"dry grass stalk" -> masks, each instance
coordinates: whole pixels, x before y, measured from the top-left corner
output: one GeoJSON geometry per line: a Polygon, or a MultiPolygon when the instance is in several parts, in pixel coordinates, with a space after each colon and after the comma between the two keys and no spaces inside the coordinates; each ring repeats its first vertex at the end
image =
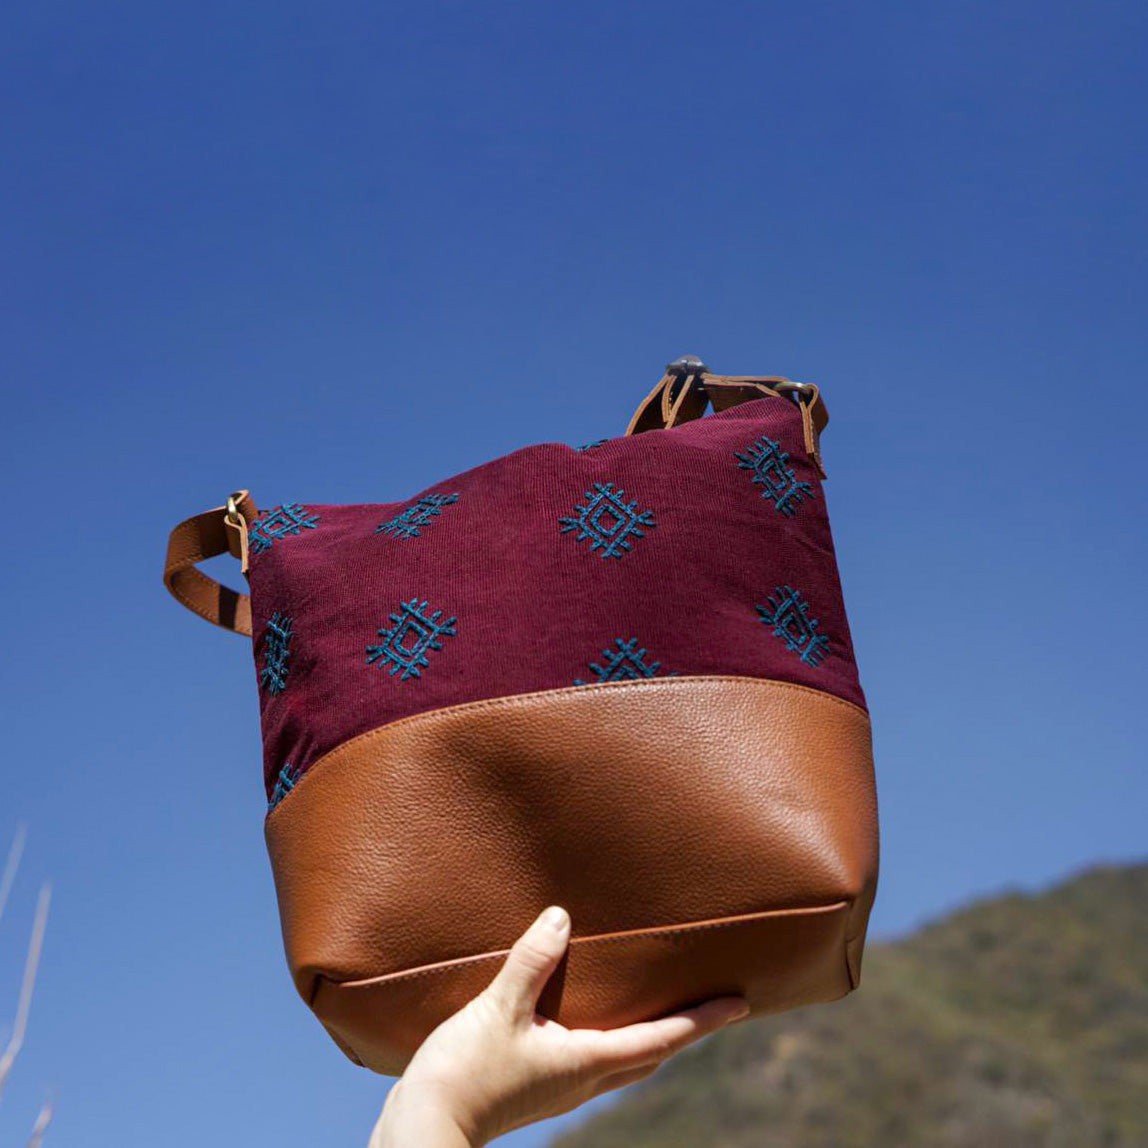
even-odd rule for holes
{"type": "MultiPolygon", "coordinates": [[[[0,1097],[23,1044],[47,922],[51,890],[50,883],[45,883],[41,888],[27,954],[15,1021],[9,1041],[0,1059],[0,1097]]],[[[0,917],[2,917],[22,855],[26,837],[26,827],[20,823],[14,838],[0,883],[0,917]]],[[[39,1148],[53,1115],[52,1099],[50,1092],[36,1119],[29,1142],[29,1148],[39,1148]]]]}
{"type": "Polygon", "coordinates": [[[45,1133],[53,1115],[51,1095],[49,1095],[41,1109],[34,1126],[27,1148],[40,1148],[45,1133]]]}
{"type": "Polygon", "coordinates": [[[0,1059],[0,1097],[16,1058],[22,1048],[24,1039],[47,920],[51,888],[50,883],[45,883],[41,888],[27,956],[14,1026],[8,1045],[0,1059]]]}
{"type": "Polygon", "coordinates": [[[16,871],[19,865],[23,850],[26,836],[25,826],[21,823],[18,827],[11,847],[3,876],[0,880],[0,918],[2,918],[8,897],[15,878],[16,871]]]}

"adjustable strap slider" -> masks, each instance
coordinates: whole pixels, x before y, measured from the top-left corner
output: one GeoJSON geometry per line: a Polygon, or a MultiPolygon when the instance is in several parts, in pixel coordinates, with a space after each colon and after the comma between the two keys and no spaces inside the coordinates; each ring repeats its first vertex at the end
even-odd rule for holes
{"type": "Polygon", "coordinates": [[[246,490],[234,491],[227,499],[224,520],[224,526],[229,552],[241,561],[241,573],[247,575],[249,566],[249,526],[240,508],[240,503],[250,495],[246,490]]]}
{"type": "Polygon", "coordinates": [[[774,391],[791,397],[799,406],[802,413],[803,433],[807,452],[812,459],[822,479],[827,479],[820,452],[820,433],[828,422],[828,414],[816,384],[796,382],[791,380],[779,380],[770,384],[774,391]]]}

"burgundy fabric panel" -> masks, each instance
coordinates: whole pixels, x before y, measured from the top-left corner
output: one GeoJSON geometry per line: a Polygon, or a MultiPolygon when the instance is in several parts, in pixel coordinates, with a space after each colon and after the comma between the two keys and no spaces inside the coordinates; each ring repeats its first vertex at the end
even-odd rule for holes
{"type": "MultiPolygon", "coordinates": [[[[412,714],[481,699],[596,682],[610,669],[610,652],[631,666],[630,676],[666,675],[733,674],[790,681],[820,689],[866,708],[844,606],[822,484],[804,448],[800,410],[787,398],[762,397],[674,428],[618,437],[581,451],[556,441],[524,447],[394,502],[352,505],[301,504],[315,526],[274,538],[269,548],[251,554],[249,572],[257,680],[267,663],[267,621],[279,611],[293,619],[284,686],[273,693],[265,679],[259,683],[266,787],[269,797],[286,762],[300,772],[348,738],[412,714]],[[414,677],[367,660],[368,647],[385,643],[380,634],[413,598],[441,623],[457,619],[414,677]],[[654,516],[618,557],[606,557],[575,529],[560,528],[598,493],[593,484],[608,484],[635,513],[654,516]],[[808,483],[808,493],[784,503],[793,513],[784,513],[737,455],[752,458],[763,437],[779,443],[797,483],[808,483]],[[801,623],[792,624],[797,649],[758,610],[773,614],[791,589],[816,625],[814,648],[801,644],[801,623]],[[408,538],[376,531],[426,495],[457,495],[408,538]],[[637,669],[620,649],[619,639],[645,652],[637,669]]],[[[614,515],[599,521],[604,533],[621,530],[614,515]]],[[[416,636],[409,630],[399,644],[409,650],[416,636]]]]}

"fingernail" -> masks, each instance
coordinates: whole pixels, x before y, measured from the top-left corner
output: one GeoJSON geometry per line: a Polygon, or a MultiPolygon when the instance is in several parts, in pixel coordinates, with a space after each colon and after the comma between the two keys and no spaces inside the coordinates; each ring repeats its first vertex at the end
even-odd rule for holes
{"type": "Polygon", "coordinates": [[[564,932],[569,923],[569,917],[566,911],[560,906],[551,906],[543,913],[542,917],[543,921],[557,932],[564,932]]]}
{"type": "Polygon", "coordinates": [[[748,1003],[744,1003],[733,1009],[732,1007],[727,1019],[727,1023],[739,1020],[749,1015],[751,1010],[748,1003]]]}

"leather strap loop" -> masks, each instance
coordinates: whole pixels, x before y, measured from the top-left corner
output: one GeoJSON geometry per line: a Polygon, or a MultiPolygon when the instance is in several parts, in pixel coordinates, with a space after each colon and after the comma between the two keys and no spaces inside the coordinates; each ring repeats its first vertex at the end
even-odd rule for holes
{"type": "Polygon", "coordinates": [[[743,376],[718,376],[703,372],[696,375],[665,374],[639,405],[626,431],[627,436],[653,429],[667,429],[704,415],[708,403],[712,403],[714,411],[718,413],[738,404],[768,395],[779,397],[793,395],[801,409],[805,448],[823,480],[827,478],[820,454],[819,439],[829,420],[827,407],[816,384],[796,383],[783,377],[743,376]],[[681,387],[675,398],[671,398],[674,383],[681,380],[681,387]]]}
{"type": "Polygon", "coordinates": [[[801,408],[804,444],[822,479],[827,479],[819,449],[820,435],[828,424],[829,416],[827,407],[816,384],[800,383],[781,377],[707,376],[705,381],[716,412],[765,393],[793,396],[801,408]],[[752,387],[760,388],[756,393],[747,389],[752,387]]]}
{"type": "Polygon", "coordinates": [[[665,429],[702,416],[707,408],[708,399],[701,375],[683,375],[667,372],[638,406],[623,437],[654,429],[665,429]],[[675,393],[675,385],[680,383],[680,389],[675,393]]]}
{"type": "Polygon", "coordinates": [[[239,593],[207,576],[196,568],[196,563],[228,552],[241,560],[241,573],[247,575],[248,537],[249,524],[258,516],[257,506],[247,490],[234,492],[229,501],[234,505],[234,518],[229,518],[228,503],[189,518],[175,526],[170,534],[164,572],[164,582],[171,594],[185,607],[213,624],[248,637],[252,636],[251,606],[249,595],[239,593]]]}

